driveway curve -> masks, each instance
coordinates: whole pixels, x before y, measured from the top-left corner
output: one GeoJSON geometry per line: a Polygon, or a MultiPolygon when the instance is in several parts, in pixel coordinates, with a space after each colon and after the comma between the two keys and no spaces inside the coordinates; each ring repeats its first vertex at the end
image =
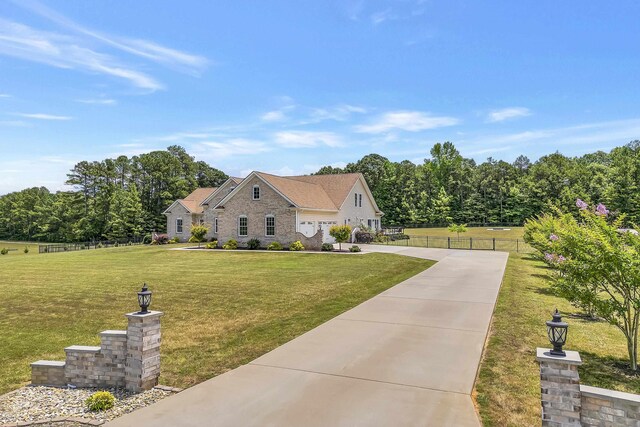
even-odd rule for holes
{"type": "Polygon", "coordinates": [[[437,260],[435,265],[369,300],[247,364],[106,424],[111,427],[138,425],[171,426],[406,426],[430,425],[480,426],[480,422],[471,399],[471,395],[495,304],[508,259],[508,253],[366,245],[364,252],[381,252],[437,260]]]}

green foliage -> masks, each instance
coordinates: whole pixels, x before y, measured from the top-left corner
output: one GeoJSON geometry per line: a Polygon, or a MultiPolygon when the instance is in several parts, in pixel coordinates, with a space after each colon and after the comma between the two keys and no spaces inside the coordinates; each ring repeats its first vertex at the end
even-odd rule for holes
{"type": "Polygon", "coordinates": [[[458,238],[460,237],[460,233],[464,233],[467,232],[467,228],[466,224],[451,224],[448,228],[448,232],[456,233],[458,238]]]}
{"type": "Polygon", "coordinates": [[[302,241],[298,240],[290,244],[289,249],[291,251],[300,251],[305,250],[305,248],[301,242],[302,241]]]}
{"type": "Polygon", "coordinates": [[[7,255],[9,251],[7,248],[3,248],[0,250],[0,254],[3,255],[7,255]]]}
{"type": "Polygon", "coordinates": [[[115,399],[114,395],[110,392],[106,391],[100,391],[93,393],[90,397],[86,399],[85,403],[87,407],[90,411],[102,411],[107,410],[113,407],[115,403],[115,399]]]}
{"type": "Polygon", "coordinates": [[[217,248],[218,242],[217,240],[213,240],[205,245],[205,248],[208,249],[213,249],[217,248]]]}
{"type": "Polygon", "coordinates": [[[170,239],[165,235],[158,237],[158,243],[161,244],[175,244],[180,242],[180,240],[177,236],[170,239]]]}
{"type": "Polygon", "coordinates": [[[329,251],[329,252],[334,250],[333,244],[329,243],[323,243],[321,247],[321,251],[329,251]]]}
{"type": "Polygon", "coordinates": [[[591,315],[601,317],[618,328],[626,337],[631,368],[637,371],[637,353],[640,316],[640,261],[640,236],[620,230],[625,221],[624,215],[614,218],[601,203],[596,209],[590,207],[579,199],[576,203],[579,209],[578,219],[557,209],[534,220],[528,221],[525,226],[525,240],[536,249],[538,258],[544,261],[553,271],[551,278],[553,288],[557,294],[567,299],[573,304],[586,310],[591,315]]]}
{"type": "Polygon", "coordinates": [[[329,233],[339,244],[339,250],[341,250],[341,244],[348,241],[350,238],[352,230],[351,226],[347,225],[334,225],[330,227],[329,233]]]}
{"type": "Polygon", "coordinates": [[[29,253],[29,249],[26,245],[25,248],[23,250],[24,253],[27,254],[29,253]]]}
{"type": "Polygon", "coordinates": [[[355,245],[354,245],[349,248],[350,253],[351,252],[361,252],[361,248],[359,246],[355,245]]]}
{"type": "Polygon", "coordinates": [[[198,225],[194,224],[191,228],[191,236],[189,240],[190,243],[198,243],[198,247],[200,247],[200,243],[206,240],[206,235],[210,229],[204,225],[198,225]]]}
{"type": "MultiPolygon", "coordinates": [[[[103,248],[104,246],[102,242],[99,242],[97,246],[95,247],[98,248],[103,248]]],[[[66,248],[65,249],[66,251],[66,248]]]]}
{"type": "Polygon", "coordinates": [[[280,251],[284,249],[283,245],[280,243],[276,241],[271,243],[267,246],[267,250],[278,251],[280,251]]]}
{"type": "Polygon", "coordinates": [[[260,248],[260,245],[261,243],[259,239],[253,238],[254,239],[250,239],[247,243],[247,247],[252,250],[255,250],[260,248]]]}
{"type": "Polygon", "coordinates": [[[238,244],[237,240],[233,239],[229,239],[222,247],[226,250],[234,250],[238,248],[238,244]]]}

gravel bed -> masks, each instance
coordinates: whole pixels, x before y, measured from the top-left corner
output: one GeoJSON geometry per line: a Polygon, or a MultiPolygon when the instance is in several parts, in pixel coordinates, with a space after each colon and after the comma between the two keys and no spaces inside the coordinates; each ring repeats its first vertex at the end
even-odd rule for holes
{"type": "MultiPolygon", "coordinates": [[[[151,404],[174,393],[168,389],[155,388],[141,393],[134,393],[121,389],[62,388],[39,386],[28,386],[0,396],[0,425],[21,422],[30,422],[47,419],[52,419],[62,417],[80,417],[85,419],[102,420],[106,421],[151,404]],[[108,410],[100,412],[90,412],[85,405],[85,401],[92,393],[102,390],[110,391],[116,398],[114,407],[108,410]]],[[[54,423],[55,427],[62,427],[63,423],[54,423]]],[[[66,425],[80,425],[70,423],[66,425]]]]}

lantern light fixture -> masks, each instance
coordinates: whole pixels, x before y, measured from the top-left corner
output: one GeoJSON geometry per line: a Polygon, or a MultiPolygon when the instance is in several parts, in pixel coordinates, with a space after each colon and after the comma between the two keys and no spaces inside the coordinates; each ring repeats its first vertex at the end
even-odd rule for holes
{"type": "Polygon", "coordinates": [[[146,282],[144,283],[141,291],[137,293],[138,297],[138,303],[141,309],[137,314],[145,314],[149,312],[148,307],[150,306],[151,300],[152,292],[148,290],[146,282]]]}
{"type": "Polygon", "coordinates": [[[562,349],[566,342],[568,325],[565,321],[564,323],[557,308],[553,314],[553,319],[546,322],[548,338],[553,346],[553,348],[550,352],[551,355],[564,357],[566,354],[562,349]]]}

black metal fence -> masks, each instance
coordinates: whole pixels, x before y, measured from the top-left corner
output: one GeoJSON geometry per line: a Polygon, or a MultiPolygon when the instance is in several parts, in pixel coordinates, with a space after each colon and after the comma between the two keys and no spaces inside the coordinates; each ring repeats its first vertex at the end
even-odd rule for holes
{"type": "Polygon", "coordinates": [[[397,246],[409,246],[431,248],[456,249],[477,250],[488,250],[522,253],[528,253],[533,252],[533,248],[521,239],[489,238],[461,237],[425,236],[408,235],[409,239],[391,240],[382,244],[397,246]]]}
{"type": "Polygon", "coordinates": [[[40,254],[45,253],[53,253],[95,249],[138,245],[142,244],[142,239],[137,239],[134,241],[99,241],[91,242],[71,243],[49,244],[42,244],[38,246],[40,254]]]}

